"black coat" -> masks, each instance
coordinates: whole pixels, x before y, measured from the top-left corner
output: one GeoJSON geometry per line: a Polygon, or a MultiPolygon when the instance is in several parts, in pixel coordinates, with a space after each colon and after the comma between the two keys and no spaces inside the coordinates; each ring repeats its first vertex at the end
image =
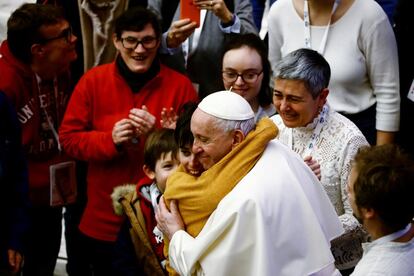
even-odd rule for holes
{"type": "Polygon", "coordinates": [[[0,91],[0,226],[0,267],[7,267],[7,249],[13,249],[24,254],[24,240],[29,224],[28,212],[29,204],[27,167],[21,144],[21,138],[20,125],[17,119],[15,111],[5,94],[0,91]]]}

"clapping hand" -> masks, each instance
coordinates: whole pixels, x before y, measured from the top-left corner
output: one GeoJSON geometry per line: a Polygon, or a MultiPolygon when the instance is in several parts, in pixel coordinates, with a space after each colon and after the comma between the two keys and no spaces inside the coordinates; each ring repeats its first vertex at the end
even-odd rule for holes
{"type": "Polygon", "coordinates": [[[155,126],[156,119],[155,116],[148,112],[147,106],[143,105],[141,109],[137,108],[134,108],[130,110],[129,116],[130,122],[135,129],[134,133],[136,137],[142,136],[143,135],[147,135],[155,126]]]}
{"type": "Polygon", "coordinates": [[[123,119],[117,122],[116,122],[112,130],[112,138],[115,145],[120,145],[126,142],[132,138],[134,137],[134,128],[131,122],[131,120],[127,119],[123,119]]]}

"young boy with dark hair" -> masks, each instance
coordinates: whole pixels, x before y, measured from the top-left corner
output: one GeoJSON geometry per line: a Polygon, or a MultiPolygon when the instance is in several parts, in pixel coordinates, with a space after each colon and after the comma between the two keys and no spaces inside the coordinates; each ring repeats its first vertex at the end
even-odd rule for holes
{"type": "Polygon", "coordinates": [[[177,157],[178,151],[178,146],[175,141],[174,136],[174,130],[170,129],[161,129],[153,132],[148,136],[144,148],[144,160],[143,171],[147,177],[140,180],[137,185],[127,185],[116,187],[111,195],[113,202],[115,211],[118,215],[127,214],[127,219],[121,228],[116,242],[113,268],[116,275],[165,275],[164,267],[165,259],[163,252],[163,238],[161,233],[156,227],[156,223],[154,211],[158,204],[158,201],[165,189],[168,176],[173,173],[179,164],[177,157]]]}

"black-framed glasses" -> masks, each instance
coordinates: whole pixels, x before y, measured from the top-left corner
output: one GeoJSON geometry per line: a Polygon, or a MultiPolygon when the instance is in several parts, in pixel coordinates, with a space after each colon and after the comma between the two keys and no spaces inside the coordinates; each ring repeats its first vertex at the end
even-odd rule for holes
{"type": "Polygon", "coordinates": [[[40,43],[44,44],[49,42],[55,40],[63,38],[65,39],[66,43],[69,43],[71,40],[73,33],[72,27],[70,26],[62,30],[60,34],[54,37],[50,38],[45,38],[41,39],[40,43]]]}
{"type": "Polygon", "coordinates": [[[137,48],[140,43],[146,50],[150,50],[155,48],[157,45],[158,39],[155,37],[151,36],[147,36],[141,39],[140,39],[133,37],[128,37],[122,38],[120,39],[122,44],[125,49],[133,51],[137,48]]]}
{"type": "Polygon", "coordinates": [[[239,76],[240,76],[245,83],[252,84],[256,82],[258,78],[263,72],[263,71],[258,72],[252,71],[248,71],[242,72],[240,75],[238,72],[232,71],[222,71],[222,77],[224,81],[231,83],[235,82],[239,76]]]}

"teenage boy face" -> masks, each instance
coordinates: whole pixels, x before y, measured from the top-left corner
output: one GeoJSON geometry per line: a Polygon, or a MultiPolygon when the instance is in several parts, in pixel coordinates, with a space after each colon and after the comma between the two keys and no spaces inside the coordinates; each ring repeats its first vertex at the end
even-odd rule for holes
{"type": "Polygon", "coordinates": [[[43,61],[53,68],[58,72],[62,72],[68,70],[71,63],[77,58],[76,47],[77,38],[72,32],[72,30],[69,24],[66,20],[61,20],[55,24],[49,25],[45,25],[40,28],[40,32],[43,36],[44,42],[39,44],[41,46],[42,50],[43,61]]]}
{"type": "Polygon", "coordinates": [[[164,154],[163,154],[160,159],[157,160],[154,173],[154,179],[158,187],[162,193],[164,193],[166,186],[167,179],[177,168],[179,164],[179,162],[175,155],[173,157],[171,152],[168,153],[164,154]]]}
{"type": "Polygon", "coordinates": [[[152,64],[157,54],[157,51],[160,43],[151,24],[149,22],[142,30],[137,32],[135,31],[123,31],[120,39],[118,39],[115,34],[113,40],[115,46],[128,68],[134,73],[144,73],[148,71],[152,64]]]}

